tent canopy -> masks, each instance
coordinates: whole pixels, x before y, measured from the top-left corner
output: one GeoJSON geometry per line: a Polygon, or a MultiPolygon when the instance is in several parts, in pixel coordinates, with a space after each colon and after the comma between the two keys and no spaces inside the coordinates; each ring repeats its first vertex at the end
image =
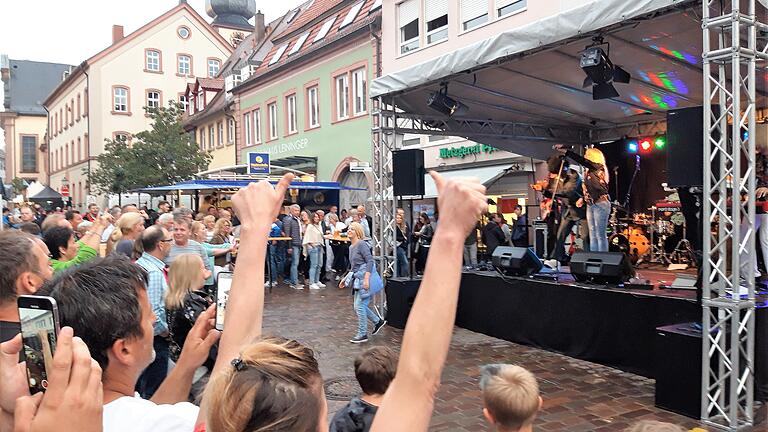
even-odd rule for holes
{"type": "MultiPolygon", "coordinates": [[[[151,187],[139,189],[134,191],[152,194],[164,193],[180,191],[185,192],[213,190],[228,189],[239,189],[247,186],[248,184],[259,181],[255,179],[251,180],[209,180],[200,179],[181,182],[172,185],[151,187]]],[[[294,181],[289,188],[293,189],[308,190],[365,190],[343,186],[336,182],[308,182],[294,181]]],[[[269,180],[273,184],[277,184],[277,180],[269,180]]]]}
{"type": "Polygon", "coordinates": [[[60,200],[62,199],[62,195],[54,190],[48,186],[46,186],[36,194],[27,198],[31,201],[47,201],[60,200]]]}
{"type": "MultiPolygon", "coordinates": [[[[672,109],[702,105],[702,37],[699,0],[596,0],[584,5],[503,33],[411,67],[377,78],[371,85],[371,96],[384,96],[386,102],[392,101],[404,117],[418,117],[446,134],[461,136],[526,156],[543,158],[551,153],[551,146],[556,143],[585,144],[665,131],[666,112],[672,109]],[[586,75],[579,66],[580,52],[590,45],[594,36],[602,36],[610,45],[610,60],[631,74],[630,84],[615,84],[620,97],[593,101],[591,88],[581,88],[586,75]],[[442,84],[447,84],[450,97],[468,106],[469,110],[463,117],[450,119],[427,106],[426,101],[430,94],[440,89],[442,84]],[[497,127],[468,127],[473,124],[492,124],[497,127]]],[[[766,79],[758,79],[758,106],[765,106],[766,79]]],[[[428,131],[407,130],[403,133],[433,133],[428,131]]],[[[768,79],[764,68],[757,73],[768,79]]],[[[766,14],[765,9],[758,6],[758,14],[766,14]]]]}

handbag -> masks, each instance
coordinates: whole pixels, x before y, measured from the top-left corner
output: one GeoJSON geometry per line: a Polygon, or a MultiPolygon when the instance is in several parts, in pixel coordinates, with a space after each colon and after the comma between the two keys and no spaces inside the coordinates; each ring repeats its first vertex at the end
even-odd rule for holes
{"type": "Polygon", "coordinates": [[[361,298],[365,299],[370,297],[378,293],[383,290],[384,284],[383,279],[378,272],[374,265],[371,275],[369,279],[369,289],[361,289],[361,298]]]}

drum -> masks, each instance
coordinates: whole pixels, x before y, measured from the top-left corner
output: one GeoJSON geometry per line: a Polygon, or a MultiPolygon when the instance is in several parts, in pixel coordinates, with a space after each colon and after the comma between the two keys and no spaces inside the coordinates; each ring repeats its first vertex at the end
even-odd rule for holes
{"type": "Polygon", "coordinates": [[[628,229],[628,236],[629,246],[628,253],[635,261],[649,252],[651,246],[648,238],[640,228],[634,227],[628,229]]]}
{"type": "Polygon", "coordinates": [[[630,245],[629,240],[627,237],[621,234],[612,234],[609,239],[609,251],[614,252],[620,252],[628,254],[630,245]]]}
{"type": "Polygon", "coordinates": [[[671,235],[675,233],[673,222],[666,220],[657,220],[655,224],[652,227],[658,235],[671,235]]]}

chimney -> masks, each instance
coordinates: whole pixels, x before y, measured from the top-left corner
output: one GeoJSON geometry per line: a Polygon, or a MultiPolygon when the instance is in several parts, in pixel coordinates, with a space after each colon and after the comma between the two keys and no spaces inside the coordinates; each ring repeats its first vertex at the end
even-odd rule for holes
{"type": "Polygon", "coordinates": [[[255,41],[254,41],[257,46],[266,38],[266,31],[264,15],[260,10],[255,15],[255,26],[254,24],[255,41]]]}
{"type": "Polygon", "coordinates": [[[115,44],[124,38],[124,30],[123,26],[119,25],[113,25],[112,30],[112,42],[113,46],[115,44]]]}

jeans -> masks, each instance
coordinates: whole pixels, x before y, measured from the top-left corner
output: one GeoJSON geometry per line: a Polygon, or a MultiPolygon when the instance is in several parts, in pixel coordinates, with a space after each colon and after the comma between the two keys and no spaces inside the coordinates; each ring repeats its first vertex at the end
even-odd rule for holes
{"type": "Polygon", "coordinates": [[[165,338],[158,336],[154,336],[153,346],[155,353],[155,359],[143,372],[139,378],[136,385],[136,391],[145,399],[150,399],[162,383],[166,377],[168,372],[169,358],[169,343],[165,338]]]}
{"type": "Polygon", "coordinates": [[[277,246],[270,243],[268,246],[268,252],[269,272],[270,282],[276,282],[279,272],[278,257],[277,246]]]}
{"type": "Polygon", "coordinates": [[[611,210],[611,206],[610,201],[606,200],[591,205],[587,205],[587,220],[589,225],[590,237],[591,251],[598,252],[608,252],[607,226],[611,210]]]}
{"type": "Polygon", "coordinates": [[[464,245],[463,253],[464,259],[464,266],[477,266],[477,242],[469,245],[464,245]]]}
{"type": "Polygon", "coordinates": [[[292,249],[291,255],[292,257],[290,271],[290,282],[293,286],[298,284],[298,269],[300,260],[301,250],[301,246],[292,245],[291,249],[292,249]]]}
{"type": "Polygon", "coordinates": [[[407,254],[405,247],[397,247],[397,277],[405,277],[409,276],[409,268],[407,254]]]}
{"type": "Polygon", "coordinates": [[[322,263],[322,252],[323,246],[313,246],[308,249],[310,262],[309,267],[309,280],[310,284],[316,284],[319,282],[322,263]]]}
{"type": "Polygon", "coordinates": [[[366,336],[368,335],[367,320],[370,320],[373,324],[377,324],[380,320],[380,317],[373,311],[369,308],[370,297],[363,299],[361,296],[361,290],[356,290],[354,296],[354,307],[358,320],[358,326],[357,337],[366,336]]]}
{"type": "MultiPolygon", "coordinates": [[[[589,247],[591,238],[591,228],[586,220],[580,217],[575,209],[567,207],[562,216],[559,228],[558,227],[557,238],[552,258],[558,261],[562,262],[566,260],[565,242],[567,238],[572,232],[574,224],[581,223],[579,233],[583,241],[585,251],[594,250],[589,247]]],[[[605,227],[603,231],[605,232],[605,227]]],[[[607,238],[606,243],[607,246],[607,238]]]]}

